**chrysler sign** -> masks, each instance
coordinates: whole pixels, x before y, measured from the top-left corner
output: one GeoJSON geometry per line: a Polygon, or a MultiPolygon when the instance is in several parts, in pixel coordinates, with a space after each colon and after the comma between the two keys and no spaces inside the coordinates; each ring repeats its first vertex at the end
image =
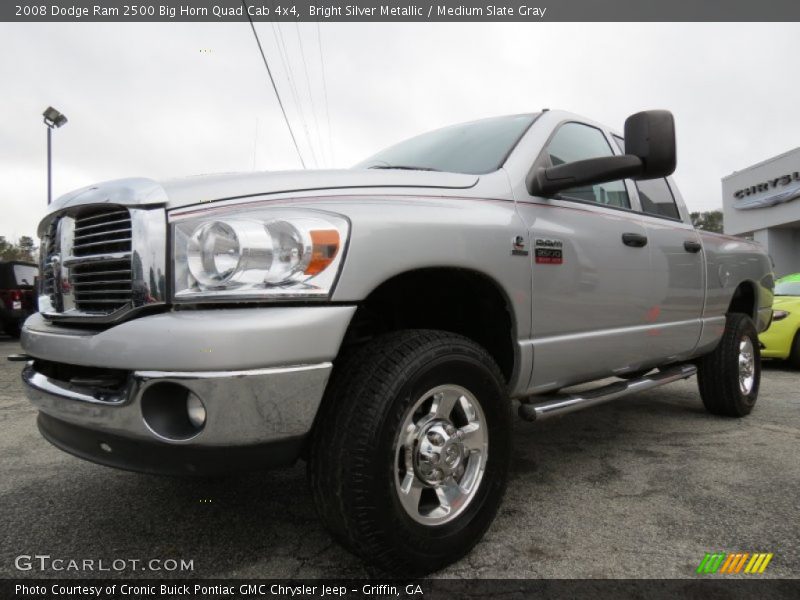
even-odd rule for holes
{"type": "Polygon", "coordinates": [[[800,198],[800,170],[784,175],[735,191],[733,195],[735,199],[733,204],[734,208],[742,210],[769,207],[781,204],[800,198]]]}

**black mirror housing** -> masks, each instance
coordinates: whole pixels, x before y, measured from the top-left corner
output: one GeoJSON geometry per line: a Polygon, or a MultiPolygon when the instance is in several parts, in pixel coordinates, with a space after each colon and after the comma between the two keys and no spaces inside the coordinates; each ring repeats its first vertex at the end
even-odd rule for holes
{"type": "Polygon", "coordinates": [[[669,111],[663,110],[650,110],[637,113],[627,118],[624,126],[626,154],[637,156],[642,162],[643,167],[641,172],[632,178],[642,180],[665,177],[672,174],[676,167],[677,162],[675,130],[673,115],[669,111]]]}
{"type": "Polygon", "coordinates": [[[641,172],[643,167],[642,162],[638,157],[630,155],[604,157],[582,160],[564,164],[554,167],[536,169],[529,177],[528,186],[530,192],[534,195],[550,196],[566,189],[632,177],[636,176],[641,172]]]}
{"type": "Polygon", "coordinates": [[[583,160],[551,167],[533,167],[526,180],[528,190],[532,195],[551,196],[563,190],[578,186],[591,185],[627,178],[642,180],[654,179],[669,176],[675,171],[677,161],[674,120],[672,114],[665,110],[650,110],[637,113],[627,118],[625,124],[625,154],[621,156],[612,156],[583,160]]]}

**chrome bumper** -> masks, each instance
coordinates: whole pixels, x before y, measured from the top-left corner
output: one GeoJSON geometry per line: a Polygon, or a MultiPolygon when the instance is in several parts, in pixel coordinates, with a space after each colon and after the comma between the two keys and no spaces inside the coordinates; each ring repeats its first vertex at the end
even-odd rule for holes
{"type": "Polygon", "coordinates": [[[31,360],[22,372],[28,397],[40,412],[40,429],[49,441],[69,452],[93,461],[136,470],[161,471],[158,457],[171,453],[174,472],[191,463],[191,472],[200,472],[202,459],[190,455],[213,456],[215,465],[222,466],[235,450],[260,449],[257,454],[259,465],[270,452],[265,446],[282,444],[284,456],[297,458],[306,435],[310,432],[336,356],[356,306],[319,306],[193,310],[144,316],[101,331],[51,325],[38,314],[26,320],[22,335],[22,347],[31,360]],[[194,429],[176,431],[191,422],[188,400],[200,400],[205,411],[203,425],[194,429]],[[146,465],[138,464],[138,454],[149,456],[146,465]],[[102,379],[114,370],[113,385],[102,379]],[[176,430],[168,420],[184,420],[176,430]]]}
{"type": "Polygon", "coordinates": [[[260,444],[305,435],[311,428],[332,367],[330,362],[308,365],[225,372],[184,372],[138,371],[132,372],[124,389],[113,393],[106,392],[99,388],[87,388],[56,380],[36,371],[31,361],[25,368],[22,375],[28,398],[43,413],[58,420],[96,431],[152,442],[209,447],[242,446],[260,444]],[[192,437],[162,435],[148,423],[142,410],[142,399],[153,386],[171,382],[194,393],[202,402],[206,411],[205,425],[192,437]]]}

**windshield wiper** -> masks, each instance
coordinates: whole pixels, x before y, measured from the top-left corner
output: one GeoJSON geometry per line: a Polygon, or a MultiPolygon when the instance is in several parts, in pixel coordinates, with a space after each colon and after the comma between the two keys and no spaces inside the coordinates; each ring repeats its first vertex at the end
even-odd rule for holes
{"type": "Polygon", "coordinates": [[[375,165],[368,168],[371,169],[387,169],[410,170],[427,171],[438,172],[442,172],[438,169],[426,167],[413,166],[401,165],[375,165]]]}

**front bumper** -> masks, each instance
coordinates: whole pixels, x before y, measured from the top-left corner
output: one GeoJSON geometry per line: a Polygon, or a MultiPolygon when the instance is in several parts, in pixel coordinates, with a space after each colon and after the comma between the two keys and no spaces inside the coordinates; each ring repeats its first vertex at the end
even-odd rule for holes
{"type": "Polygon", "coordinates": [[[28,397],[40,411],[39,426],[44,436],[58,447],[89,460],[133,470],[172,473],[224,472],[242,468],[279,466],[293,463],[301,452],[304,438],[310,431],[338,350],[355,307],[259,308],[165,313],[137,319],[100,332],[53,327],[37,315],[26,321],[22,339],[23,349],[33,358],[22,371],[28,397]],[[199,398],[206,412],[202,427],[191,429],[185,415],[186,398],[191,394],[199,398]],[[117,384],[101,380],[106,371],[116,373],[117,384]]]}
{"type": "Polygon", "coordinates": [[[78,457],[92,462],[121,469],[152,474],[180,476],[214,476],[241,470],[257,470],[289,466],[295,462],[302,451],[305,441],[304,437],[294,437],[255,445],[220,448],[174,445],[136,440],[129,437],[105,433],[58,420],[40,412],[37,423],[42,436],[59,449],[78,457]]]}
{"type": "Polygon", "coordinates": [[[790,356],[795,336],[800,328],[800,321],[792,317],[778,321],[774,321],[767,330],[759,335],[759,339],[763,346],[761,352],[761,357],[766,358],[785,359],[790,356]]]}

